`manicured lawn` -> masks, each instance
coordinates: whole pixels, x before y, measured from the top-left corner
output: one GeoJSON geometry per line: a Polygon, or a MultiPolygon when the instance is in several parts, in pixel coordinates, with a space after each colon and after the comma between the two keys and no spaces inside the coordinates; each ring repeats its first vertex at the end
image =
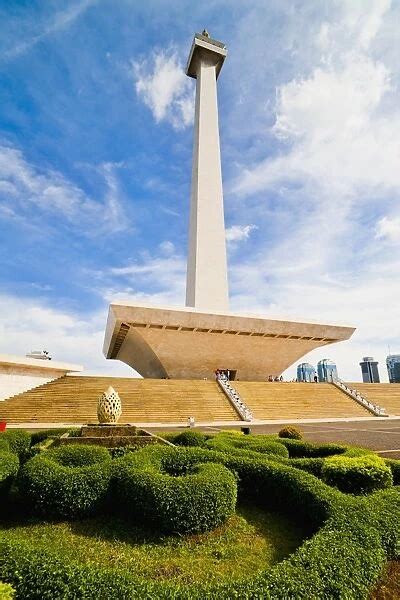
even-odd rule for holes
{"type": "Polygon", "coordinates": [[[254,575],[285,558],[301,544],[306,534],[300,527],[281,515],[248,506],[238,508],[237,514],[221,527],[203,535],[161,537],[111,517],[101,517],[72,522],[48,523],[32,520],[14,525],[2,523],[2,528],[8,529],[7,537],[30,540],[37,548],[55,549],[82,563],[93,563],[134,572],[146,578],[167,579],[189,583],[209,581],[215,582],[254,575]]]}

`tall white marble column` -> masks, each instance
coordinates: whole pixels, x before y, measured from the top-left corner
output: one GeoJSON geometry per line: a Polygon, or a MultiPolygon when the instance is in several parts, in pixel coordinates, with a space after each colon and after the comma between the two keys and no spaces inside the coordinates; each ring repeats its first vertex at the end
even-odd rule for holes
{"type": "Polygon", "coordinates": [[[201,310],[227,312],[229,307],[226,248],[224,220],[223,197],[218,119],[217,90],[217,79],[227,53],[225,45],[202,34],[196,34],[192,46],[187,66],[187,75],[196,78],[196,92],[192,178],[188,259],[187,270],[186,305],[201,310]]]}

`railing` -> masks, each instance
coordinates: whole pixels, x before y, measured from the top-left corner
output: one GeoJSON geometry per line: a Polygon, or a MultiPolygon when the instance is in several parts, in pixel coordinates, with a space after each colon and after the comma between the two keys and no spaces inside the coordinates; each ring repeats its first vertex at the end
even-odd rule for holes
{"type": "Polygon", "coordinates": [[[375,404],[362,395],[358,390],[352,388],[339,379],[332,382],[333,384],[357,402],[376,416],[388,417],[385,408],[378,406],[380,405],[375,404]]]}
{"type": "Polygon", "coordinates": [[[245,404],[237,391],[231,384],[224,374],[216,375],[216,380],[222,390],[230,401],[232,405],[239,415],[244,421],[252,421],[253,417],[252,413],[248,407],[245,404]]]}

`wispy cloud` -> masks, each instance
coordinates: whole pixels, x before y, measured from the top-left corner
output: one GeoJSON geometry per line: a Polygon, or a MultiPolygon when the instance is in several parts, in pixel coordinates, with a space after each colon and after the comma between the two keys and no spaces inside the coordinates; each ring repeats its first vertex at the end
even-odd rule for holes
{"type": "Polygon", "coordinates": [[[108,301],[125,300],[150,303],[156,305],[182,305],[184,300],[186,275],[186,261],[184,257],[176,253],[174,245],[168,240],[159,245],[158,252],[153,255],[145,252],[136,260],[123,266],[112,268],[99,274],[100,278],[105,284],[98,292],[108,301]]]}
{"type": "Polygon", "coordinates": [[[49,36],[67,28],[89,8],[98,2],[98,0],[81,0],[72,4],[64,9],[55,13],[42,27],[39,32],[35,35],[17,43],[17,44],[4,52],[0,58],[0,62],[9,60],[17,57],[25,53],[35,45],[49,36]]]}
{"type": "Polygon", "coordinates": [[[123,210],[118,198],[118,188],[114,172],[115,168],[112,164],[101,165],[100,169],[105,179],[107,189],[104,201],[97,201],[89,196],[79,187],[67,179],[60,173],[51,169],[46,170],[30,163],[25,157],[21,150],[8,145],[0,144],[0,216],[7,218],[25,219],[28,225],[44,214],[58,217],[82,230],[94,231],[93,222],[96,222],[96,230],[103,233],[107,230],[111,233],[119,230],[124,227],[123,210]]]}
{"type": "Polygon", "coordinates": [[[135,83],[136,93],[152,112],[156,122],[169,121],[175,129],[183,129],[192,123],[193,119],[194,103],[193,86],[184,72],[183,67],[176,51],[165,51],[161,50],[152,54],[150,59],[141,62],[135,61],[131,64],[135,83]]]}

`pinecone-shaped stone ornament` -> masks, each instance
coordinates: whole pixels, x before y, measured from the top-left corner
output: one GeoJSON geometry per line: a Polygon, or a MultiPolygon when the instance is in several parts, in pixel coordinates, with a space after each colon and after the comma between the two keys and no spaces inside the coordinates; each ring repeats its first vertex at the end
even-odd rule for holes
{"type": "Polygon", "coordinates": [[[122,407],[120,398],[117,392],[110,386],[106,391],[102,393],[98,400],[97,410],[97,414],[99,423],[117,423],[121,415],[122,411],[122,407]]]}

